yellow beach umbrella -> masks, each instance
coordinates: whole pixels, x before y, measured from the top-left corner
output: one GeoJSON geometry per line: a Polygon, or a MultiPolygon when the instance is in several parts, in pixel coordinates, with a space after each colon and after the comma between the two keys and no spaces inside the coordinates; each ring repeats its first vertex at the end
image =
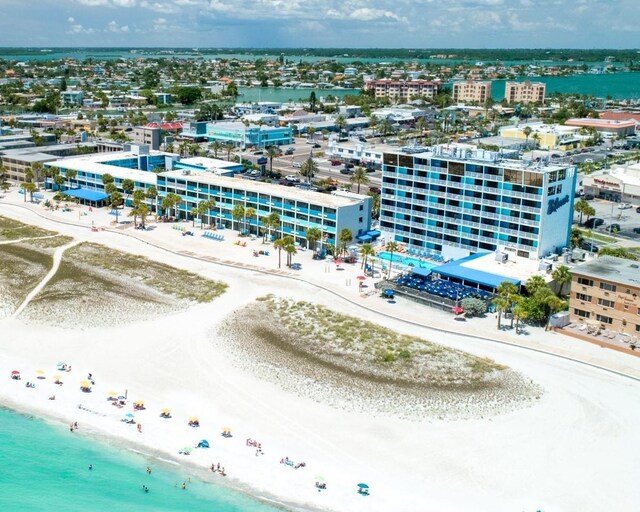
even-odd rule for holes
{"type": "Polygon", "coordinates": [[[161,413],[163,413],[167,414],[171,412],[172,411],[168,408],[163,408],[162,410],[161,408],[161,413]]]}
{"type": "Polygon", "coordinates": [[[199,421],[198,417],[192,416],[190,418],[189,416],[189,421],[193,422],[198,421],[199,421]]]}
{"type": "Polygon", "coordinates": [[[59,380],[63,377],[59,374],[57,374],[53,376],[54,379],[59,380]]]}
{"type": "Polygon", "coordinates": [[[90,383],[86,380],[84,380],[80,382],[80,387],[86,388],[90,387],[90,383]]]}
{"type": "Polygon", "coordinates": [[[111,396],[118,396],[118,392],[113,390],[112,390],[108,392],[108,395],[111,396]]]}
{"type": "Polygon", "coordinates": [[[228,427],[223,427],[222,431],[225,432],[229,432],[232,430],[228,427]]]}
{"type": "Polygon", "coordinates": [[[38,377],[43,377],[45,374],[46,373],[42,370],[38,370],[35,372],[38,377]]]}
{"type": "Polygon", "coordinates": [[[135,405],[144,405],[144,400],[137,400],[132,403],[135,405]]]}

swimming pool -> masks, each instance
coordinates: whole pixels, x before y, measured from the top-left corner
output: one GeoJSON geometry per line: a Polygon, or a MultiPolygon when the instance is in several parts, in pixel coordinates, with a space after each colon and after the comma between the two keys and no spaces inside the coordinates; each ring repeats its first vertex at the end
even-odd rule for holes
{"type": "Polygon", "coordinates": [[[412,266],[416,268],[431,269],[439,265],[438,264],[425,261],[417,258],[409,257],[403,254],[399,253],[391,253],[386,251],[382,251],[377,254],[378,258],[387,262],[392,260],[394,264],[406,266],[412,266]]]}

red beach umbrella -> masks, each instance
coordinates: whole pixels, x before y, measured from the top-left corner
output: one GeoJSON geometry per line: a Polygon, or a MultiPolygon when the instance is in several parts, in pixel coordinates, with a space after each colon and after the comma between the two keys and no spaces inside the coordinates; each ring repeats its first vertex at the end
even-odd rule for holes
{"type": "Polygon", "coordinates": [[[357,280],[362,281],[366,280],[366,276],[359,275],[361,276],[357,276],[357,280]]]}
{"type": "Polygon", "coordinates": [[[15,370],[11,372],[11,375],[19,375],[20,373],[19,371],[15,370]]]}
{"type": "Polygon", "coordinates": [[[452,312],[457,315],[463,314],[464,310],[462,307],[458,306],[455,306],[452,308],[452,312]]]}

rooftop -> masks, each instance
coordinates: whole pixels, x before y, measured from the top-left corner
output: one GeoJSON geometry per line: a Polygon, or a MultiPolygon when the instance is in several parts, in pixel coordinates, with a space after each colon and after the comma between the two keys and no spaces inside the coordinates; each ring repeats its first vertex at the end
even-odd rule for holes
{"type": "Polygon", "coordinates": [[[181,180],[232,188],[239,188],[246,191],[277,196],[281,198],[308,202],[336,208],[358,204],[368,197],[352,193],[347,195],[332,195],[269,183],[244,179],[239,177],[231,177],[221,176],[205,172],[193,173],[186,175],[180,170],[160,173],[161,177],[169,177],[181,180]]]}
{"type": "Polygon", "coordinates": [[[574,274],[600,279],[633,286],[640,287],[640,266],[639,262],[610,256],[602,256],[579,266],[574,269],[574,274]]]}

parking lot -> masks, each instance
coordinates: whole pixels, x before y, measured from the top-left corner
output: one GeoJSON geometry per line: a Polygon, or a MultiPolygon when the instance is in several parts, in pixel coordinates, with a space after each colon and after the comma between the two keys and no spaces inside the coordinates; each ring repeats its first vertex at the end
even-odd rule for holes
{"type": "MultiPolygon", "coordinates": [[[[618,233],[613,233],[613,237],[621,239],[622,241],[627,240],[635,241],[636,243],[625,245],[638,245],[640,242],[640,234],[634,232],[634,228],[640,230],[640,213],[636,212],[636,208],[640,206],[640,204],[632,204],[630,208],[622,209],[618,207],[622,204],[601,199],[589,200],[589,204],[596,210],[595,218],[603,219],[604,223],[593,230],[595,233],[610,234],[612,224],[619,225],[620,229],[618,233]]],[[[586,229],[584,225],[576,225],[580,218],[580,214],[575,214],[575,226],[586,229]]],[[[583,223],[587,218],[583,216],[583,223]]]]}

